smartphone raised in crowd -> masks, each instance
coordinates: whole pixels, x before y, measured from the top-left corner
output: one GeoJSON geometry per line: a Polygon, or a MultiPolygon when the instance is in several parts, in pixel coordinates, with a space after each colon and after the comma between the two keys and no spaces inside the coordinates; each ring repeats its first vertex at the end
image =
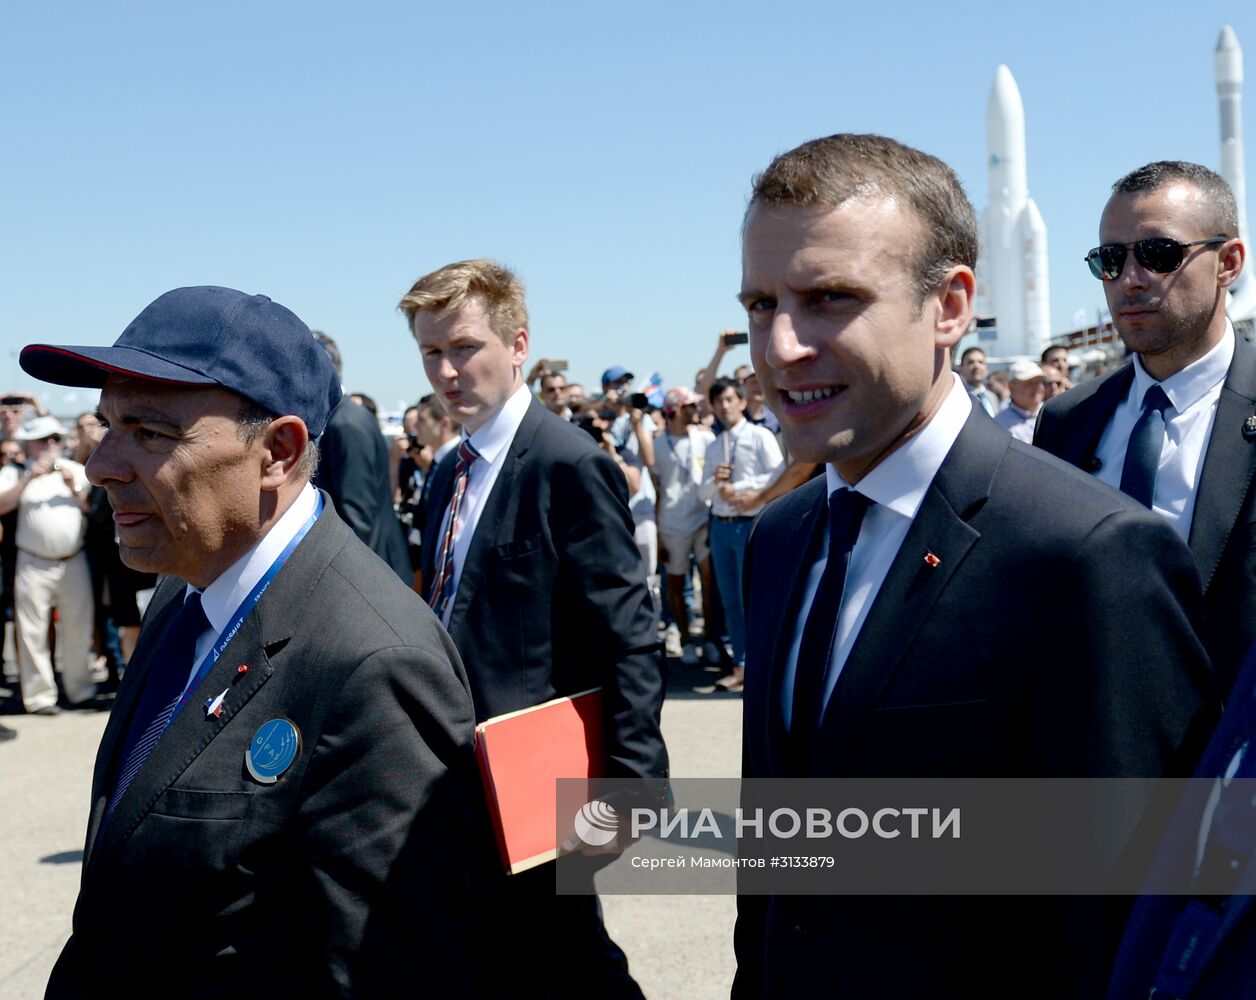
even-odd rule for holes
{"type": "Polygon", "coordinates": [[[725,346],[732,346],[748,344],[748,332],[735,332],[725,334],[721,337],[725,346]]]}

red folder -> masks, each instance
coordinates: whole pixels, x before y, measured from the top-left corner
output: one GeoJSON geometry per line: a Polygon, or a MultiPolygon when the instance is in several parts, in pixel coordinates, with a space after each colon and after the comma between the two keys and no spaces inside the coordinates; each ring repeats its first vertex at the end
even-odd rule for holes
{"type": "Polygon", "coordinates": [[[475,749],[502,860],[507,871],[512,875],[557,858],[558,846],[556,833],[557,779],[598,779],[604,759],[602,736],[602,696],[599,688],[491,718],[476,726],[475,749]]]}

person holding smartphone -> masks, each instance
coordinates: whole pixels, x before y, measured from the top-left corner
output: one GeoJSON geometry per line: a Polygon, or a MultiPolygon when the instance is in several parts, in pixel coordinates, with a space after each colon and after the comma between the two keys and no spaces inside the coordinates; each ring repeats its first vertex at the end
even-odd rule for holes
{"type": "Polygon", "coordinates": [[[29,420],[18,433],[30,461],[15,484],[0,494],[0,513],[17,512],[15,576],[15,637],[17,643],[22,700],[26,713],[44,716],[59,714],[58,693],[48,636],[48,624],[53,606],[57,608],[60,625],[58,649],[65,697],[72,706],[89,705],[97,692],[91,674],[91,648],[94,602],[84,542],[90,489],[83,466],[63,456],[62,443],[67,431],[55,417],[45,416],[29,420]]]}
{"type": "Polygon", "coordinates": [[[742,600],[742,579],[745,551],[752,523],[761,506],[743,509],[733,502],[742,494],[763,489],[773,481],[784,468],[783,455],[775,436],[765,428],[746,421],[744,388],[734,380],[721,378],[710,387],[709,398],[714,414],[725,429],[707,449],[699,495],[711,504],[710,549],[716,582],[725,608],[726,624],[733,649],[733,668],[731,673],[716,683],[718,688],[735,692],[743,689],[746,648],[746,626],[742,600]]]}

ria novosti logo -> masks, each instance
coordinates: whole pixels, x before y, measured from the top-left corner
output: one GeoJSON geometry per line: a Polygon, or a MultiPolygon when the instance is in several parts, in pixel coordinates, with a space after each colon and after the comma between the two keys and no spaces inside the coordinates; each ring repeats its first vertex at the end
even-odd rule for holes
{"type": "Polygon", "coordinates": [[[585,844],[592,847],[600,847],[605,846],[615,839],[619,831],[619,818],[615,809],[609,803],[596,799],[584,804],[577,813],[574,820],[574,830],[576,837],[585,844]]]}

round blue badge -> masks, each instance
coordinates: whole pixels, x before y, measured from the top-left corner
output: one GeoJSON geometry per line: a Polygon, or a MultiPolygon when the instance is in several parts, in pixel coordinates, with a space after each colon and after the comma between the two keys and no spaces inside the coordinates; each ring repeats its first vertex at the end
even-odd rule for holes
{"type": "Polygon", "coordinates": [[[300,753],[301,739],[299,730],[295,724],[286,718],[268,720],[257,730],[245,755],[246,767],[253,778],[262,784],[273,784],[290,767],[300,753]]]}

